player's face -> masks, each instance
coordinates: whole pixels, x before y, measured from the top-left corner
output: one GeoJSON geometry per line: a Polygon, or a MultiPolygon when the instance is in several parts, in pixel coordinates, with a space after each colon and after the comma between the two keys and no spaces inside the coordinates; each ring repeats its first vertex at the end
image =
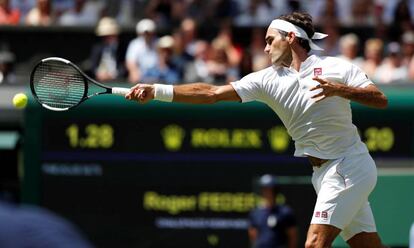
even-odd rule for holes
{"type": "Polygon", "coordinates": [[[292,60],[291,48],[288,42],[277,30],[272,28],[268,28],[265,39],[266,43],[266,48],[265,46],[264,52],[268,54],[270,58],[272,64],[278,66],[290,66],[290,64],[292,60]]]}

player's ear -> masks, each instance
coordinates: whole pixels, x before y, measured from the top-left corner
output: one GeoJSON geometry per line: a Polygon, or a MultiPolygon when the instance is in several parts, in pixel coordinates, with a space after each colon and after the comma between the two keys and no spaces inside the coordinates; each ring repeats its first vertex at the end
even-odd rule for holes
{"type": "Polygon", "coordinates": [[[293,44],[294,40],[295,42],[296,36],[294,32],[288,32],[287,37],[286,35],[287,40],[290,45],[293,44]]]}

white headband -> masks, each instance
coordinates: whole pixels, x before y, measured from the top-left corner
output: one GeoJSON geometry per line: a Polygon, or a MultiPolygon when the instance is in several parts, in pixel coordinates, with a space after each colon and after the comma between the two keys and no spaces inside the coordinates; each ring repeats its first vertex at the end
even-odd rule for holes
{"type": "Polygon", "coordinates": [[[309,42],[309,45],[312,50],[324,50],[324,49],[315,44],[312,40],[315,40],[322,39],[328,36],[328,35],[323,33],[315,32],[312,38],[309,38],[306,32],[301,28],[289,22],[280,19],[276,19],[271,22],[269,28],[272,28],[280,30],[286,32],[294,32],[296,36],[306,40],[309,42]]]}

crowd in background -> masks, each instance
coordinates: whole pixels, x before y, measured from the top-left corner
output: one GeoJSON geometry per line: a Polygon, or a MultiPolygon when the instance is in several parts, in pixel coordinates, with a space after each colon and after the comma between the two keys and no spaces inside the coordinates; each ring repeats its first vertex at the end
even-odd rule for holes
{"type": "MultiPolygon", "coordinates": [[[[268,56],[263,52],[265,43],[264,38],[267,25],[276,17],[294,11],[306,11],[312,15],[317,29],[330,35],[319,44],[326,49],[318,55],[338,56],[353,62],[362,68],[372,80],[378,83],[408,83],[414,80],[414,0],[229,0],[28,0],[0,0],[0,25],[73,26],[83,26],[96,27],[96,33],[103,41],[93,47],[89,60],[89,73],[100,81],[112,81],[118,79],[127,79],[130,83],[143,82],[161,82],[174,84],[199,81],[221,84],[237,79],[249,73],[269,66],[268,56]],[[135,27],[137,37],[130,41],[126,50],[119,47],[119,35],[123,27],[135,27]],[[340,33],[340,27],[368,27],[373,30],[373,37],[362,37],[353,33],[340,33]],[[241,27],[251,29],[250,44],[240,44],[233,30],[241,27]],[[199,28],[214,25],[219,28],[217,34],[213,39],[199,36],[199,28]]],[[[8,62],[13,60],[13,55],[0,51],[0,72],[8,62]]],[[[2,78],[7,76],[4,72],[2,78]]]]}

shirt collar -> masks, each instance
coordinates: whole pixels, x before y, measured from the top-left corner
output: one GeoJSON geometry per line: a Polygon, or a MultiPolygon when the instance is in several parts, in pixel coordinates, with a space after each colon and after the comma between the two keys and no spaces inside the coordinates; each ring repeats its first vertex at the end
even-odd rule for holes
{"type": "Polygon", "coordinates": [[[318,57],[315,55],[310,55],[306,60],[302,62],[300,68],[300,72],[304,71],[305,70],[314,64],[318,61],[318,57]]]}
{"type": "MultiPolygon", "coordinates": [[[[299,73],[303,72],[313,65],[319,61],[319,59],[316,55],[312,54],[313,55],[308,56],[301,64],[299,73]]],[[[280,70],[290,70],[297,71],[290,67],[279,66],[273,65],[272,66],[275,71],[280,70]]]]}

